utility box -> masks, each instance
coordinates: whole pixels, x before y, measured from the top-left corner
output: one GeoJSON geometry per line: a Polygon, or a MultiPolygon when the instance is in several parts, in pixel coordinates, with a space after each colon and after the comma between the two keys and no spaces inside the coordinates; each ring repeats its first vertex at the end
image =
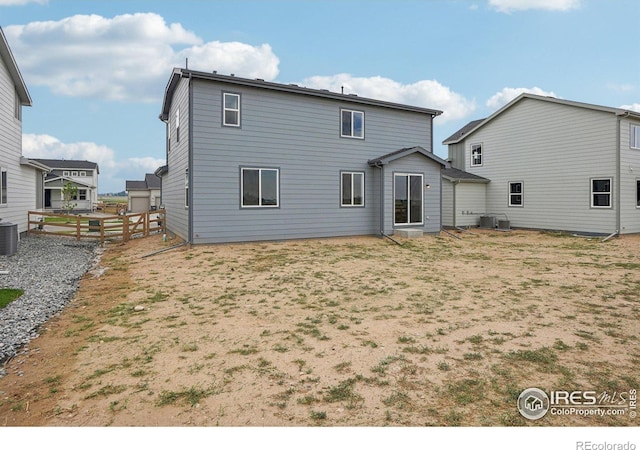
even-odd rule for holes
{"type": "Polygon", "coordinates": [[[17,252],[18,239],[17,224],[13,224],[8,222],[0,222],[0,255],[10,256],[17,252]]]}
{"type": "Polygon", "coordinates": [[[498,220],[498,230],[505,231],[511,230],[510,229],[510,221],[508,220],[498,220]]]}
{"type": "Polygon", "coordinates": [[[493,216],[481,216],[480,219],[480,228],[486,228],[491,229],[495,228],[495,217],[493,216]]]}

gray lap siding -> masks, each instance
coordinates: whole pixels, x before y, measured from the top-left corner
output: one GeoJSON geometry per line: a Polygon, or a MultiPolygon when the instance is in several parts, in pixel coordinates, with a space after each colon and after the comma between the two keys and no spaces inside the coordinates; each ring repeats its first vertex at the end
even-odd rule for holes
{"type": "MultiPolygon", "coordinates": [[[[218,83],[193,80],[192,155],[192,243],[204,243],[377,234],[380,230],[380,179],[376,169],[368,166],[367,161],[405,146],[419,145],[431,149],[431,118],[426,115],[368,105],[359,106],[310,96],[302,101],[300,95],[270,91],[249,87],[236,87],[229,89],[218,83]],[[240,171],[242,167],[279,169],[279,208],[242,208],[240,197],[240,171]],[[365,176],[365,207],[340,207],[340,171],[363,172],[365,176]],[[365,112],[365,139],[340,138],[340,107],[365,112]],[[241,100],[241,128],[222,127],[222,91],[240,92],[241,100]]],[[[431,185],[440,181],[438,175],[431,185]]]]}

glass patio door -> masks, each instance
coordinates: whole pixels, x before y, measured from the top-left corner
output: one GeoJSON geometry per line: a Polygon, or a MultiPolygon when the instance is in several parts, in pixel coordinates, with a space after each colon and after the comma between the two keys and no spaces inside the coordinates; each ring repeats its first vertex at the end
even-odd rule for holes
{"type": "Polygon", "coordinates": [[[423,174],[398,173],[394,175],[394,225],[414,225],[423,224],[423,174]]]}

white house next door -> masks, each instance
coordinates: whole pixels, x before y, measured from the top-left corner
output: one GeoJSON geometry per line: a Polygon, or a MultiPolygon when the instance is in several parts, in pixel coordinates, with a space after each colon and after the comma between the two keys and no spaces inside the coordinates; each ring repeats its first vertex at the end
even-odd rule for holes
{"type": "Polygon", "coordinates": [[[423,190],[424,186],[422,174],[402,173],[394,173],[394,225],[420,225],[424,223],[423,216],[424,207],[423,206],[423,190]]]}

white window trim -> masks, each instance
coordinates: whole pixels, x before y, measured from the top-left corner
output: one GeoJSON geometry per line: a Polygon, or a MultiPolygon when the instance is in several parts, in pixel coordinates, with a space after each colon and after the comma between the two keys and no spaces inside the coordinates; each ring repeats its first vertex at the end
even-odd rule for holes
{"type": "Polygon", "coordinates": [[[393,213],[394,226],[411,226],[424,225],[425,214],[424,183],[424,174],[418,173],[404,173],[400,172],[393,174],[393,187],[394,191],[393,196],[393,213]],[[396,185],[395,181],[397,176],[403,176],[407,177],[407,196],[408,200],[407,211],[407,218],[408,222],[404,223],[397,223],[395,220],[395,187],[396,185]],[[420,184],[421,188],[421,197],[422,207],[421,222],[411,222],[410,211],[410,203],[411,199],[409,198],[410,188],[410,176],[419,176],[421,180],[420,184]]]}
{"type": "Polygon", "coordinates": [[[241,124],[241,95],[238,93],[227,92],[223,92],[222,109],[222,120],[223,126],[240,128],[241,124]],[[226,96],[233,96],[237,97],[238,101],[238,108],[228,108],[226,105],[226,96]],[[226,111],[232,111],[237,112],[237,116],[238,120],[237,123],[226,123],[226,111]]]}
{"type": "Polygon", "coordinates": [[[630,124],[630,129],[629,144],[631,149],[633,149],[640,150],[640,125],[638,124],[630,124]]]}
{"type": "Polygon", "coordinates": [[[176,110],[175,116],[176,138],[176,142],[180,142],[180,110],[178,107],[176,110]]]}
{"type": "Polygon", "coordinates": [[[524,207],[524,182],[520,181],[511,181],[509,182],[508,183],[508,206],[511,207],[520,207],[520,208],[524,207]],[[519,193],[512,193],[511,190],[511,186],[515,184],[520,184],[521,188],[521,192],[519,193]],[[512,203],[512,195],[520,195],[521,199],[521,203],[520,204],[516,204],[512,203]]]}
{"type": "Polygon", "coordinates": [[[63,171],[63,176],[68,177],[70,176],[70,171],[63,171]]]}
{"type": "Polygon", "coordinates": [[[613,178],[609,177],[594,177],[590,179],[590,207],[594,209],[613,209],[613,178]],[[593,181],[601,181],[604,180],[609,180],[609,192],[593,192],[593,181]],[[609,206],[602,206],[594,205],[594,194],[599,194],[601,195],[605,194],[609,195],[609,206]]]}
{"type": "Polygon", "coordinates": [[[80,171],[79,174],[79,176],[84,177],[88,176],[87,175],[86,171],[80,171]]]}
{"type": "Polygon", "coordinates": [[[280,168],[260,167],[240,167],[240,205],[242,209],[249,209],[280,208],[280,168]],[[261,204],[257,205],[243,205],[244,197],[244,170],[256,170],[259,172],[258,179],[258,197],[262,203],[262,171],[276,171],[276,205],[265,205],[261,204]]]}
{"type": "Polygon", "coordinates": [[[72,175],[70,176],[74,177],[78,177],[78,171],[72,171],[71,173],[72,175]]]}
{"type": "Polygon", "coordinates": [[[340,171],[340,206],[347,208],[360,208],[365,207],[365,172],[359,171],[340,171]],[[343,201],[343,186],[344,184],[343,175],[350,175],[351,181],[351,203],[346,205],[343,201]],[[361,175],[361,180],[362,204],[354,204],[354,175],[361,175]]]}
{"type": "Polygon", "coordinates": [[[484,159],[483,150],[483,143],[477,143],[475,144],[471,144],[470,151],[470,166],[473,167],[479,167],[483,166],[484,159]],[[480,163],[474,163],[474,148],[478,148],[478,146],[480,150],[479,154],[480,158],[480,163]]]}
{"type": "Polygon", "coordinates": [[[348,109],[344,108],[340,110],[340,136],[345,138],[358,139],[364,140],[365,136],[365,115],[364,111],[348,109]],[[350,134],[343,134],[342,118],[343,112],[349,112],[351,115],[351,127],[350,134]],[[362,136],[354,136],[354,113],[362,114],[362,136]]]}

